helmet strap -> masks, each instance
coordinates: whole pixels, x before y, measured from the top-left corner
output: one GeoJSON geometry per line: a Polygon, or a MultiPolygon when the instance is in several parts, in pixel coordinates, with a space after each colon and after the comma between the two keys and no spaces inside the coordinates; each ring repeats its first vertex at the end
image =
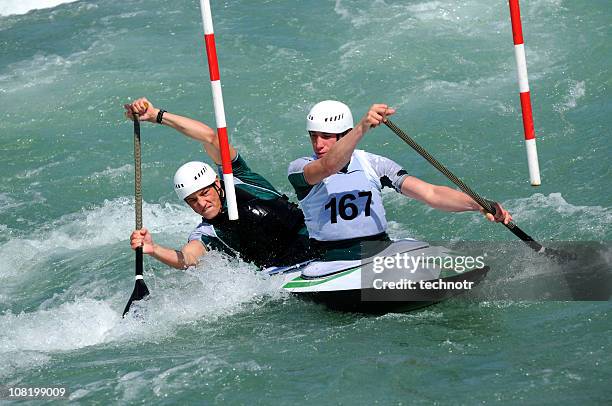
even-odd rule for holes
{"type": "Polygon", "coordinates": [[[225,201],[225,194],[224,189],[220,187],[215,183],[213,186],[214,189],[217,193],[221,201],[221,205],[223,208],[225,201]]]}

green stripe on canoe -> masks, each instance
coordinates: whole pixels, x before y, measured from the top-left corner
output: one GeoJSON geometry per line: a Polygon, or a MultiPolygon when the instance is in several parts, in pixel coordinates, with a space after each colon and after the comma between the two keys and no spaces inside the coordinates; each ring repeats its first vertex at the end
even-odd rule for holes
{"type": "Polygon", "coordinates": [[[289,288],[298,288],[314,286],[322,284],[330,281],[337,278],[344,276],[357,270],[361,268],[360,266],[354,268],[343,271],[337,274],[331,275],[325,278],[321,279],[314,280],[308,279],[303,279],[301,275],[297,277],[283,286],[284,289],[289,288]]]}
{"type": "MultiPolygon", "coordinates": [[[[337,274],[334,274],[322,279],[318,279],[314,280],[310,279],[304,279],[301,275],[297,277],[283,286],[284,289],[293,288],[301,288],[314,286],[322,284],[330,281],[339,277],[341,277],[353,272],[361,268],[360,266],[354,268],[343,271],[337,274]]],[[[456,271],[446,269],[442,270],[436,279],[443,279],[463,273],[466,273],[472,271],[477,268],[473,268],[460,273],[456,271]]]]}

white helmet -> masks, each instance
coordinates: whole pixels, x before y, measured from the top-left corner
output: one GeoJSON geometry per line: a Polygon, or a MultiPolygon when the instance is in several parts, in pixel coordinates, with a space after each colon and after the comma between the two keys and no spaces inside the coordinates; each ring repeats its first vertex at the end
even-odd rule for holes
{"type": "Polygon", "coordinates": [[[180,199],[183,200],[191,194],[214,183],[217,176],[214,170],[206,163],[195,161],[194,161],[183,164],[176,172],[174,178],[174,189],[180,199]]]}
{"type": "Polygon", "coordinates": [[[318,131],[326,133],[338,134],[350,129],[353,128],[353,118],[349,107],[343,103],[331,100],[326,100],[315,104],[307,115],[307,121],[306,125],[307,131],[318,131]]]}

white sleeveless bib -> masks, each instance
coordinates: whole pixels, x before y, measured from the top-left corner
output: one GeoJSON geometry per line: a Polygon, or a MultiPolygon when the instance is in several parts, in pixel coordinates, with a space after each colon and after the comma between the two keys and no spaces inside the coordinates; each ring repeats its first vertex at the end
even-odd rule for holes
{"type": "Polygon", "coordinates": [[[346,173],[340,172],[328,177],[313,187],[306,197],[299,202],[304,213],[306,226],[310,237],[320,241],[335,241],[375,235],[386,231],[387,223],[381,196],[381,184],[379,178],[370,164],[364,151],[355,149],[346,173]]]}

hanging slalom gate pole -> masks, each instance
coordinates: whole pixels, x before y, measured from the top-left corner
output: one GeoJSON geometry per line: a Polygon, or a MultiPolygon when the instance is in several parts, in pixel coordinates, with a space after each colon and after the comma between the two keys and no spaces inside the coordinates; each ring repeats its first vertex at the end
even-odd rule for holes
{"type": "Polygon", "coordinates": [[[521,106],[523,122],[524,134],[526,145],[530,181],[532,186],[537,186],[541,185],[536,143],[528,79],[527,68],[521,20],[520,15],[519,0],[509,0],[510,11],[516,62],[517,67],[521,106]]]}
{"type": "Polygon", "coordinates": [[[204,41],[206,46],[206,50],[212,91],[214,108],[222,163],[222,169],[229,219],[234,220],[238,220],[238,214],[231,161],[229,149],[229,145],[221,86],[212,19],[212,15],[209,0],[200,0],[201,10],[204,29],[204,41]]]}

